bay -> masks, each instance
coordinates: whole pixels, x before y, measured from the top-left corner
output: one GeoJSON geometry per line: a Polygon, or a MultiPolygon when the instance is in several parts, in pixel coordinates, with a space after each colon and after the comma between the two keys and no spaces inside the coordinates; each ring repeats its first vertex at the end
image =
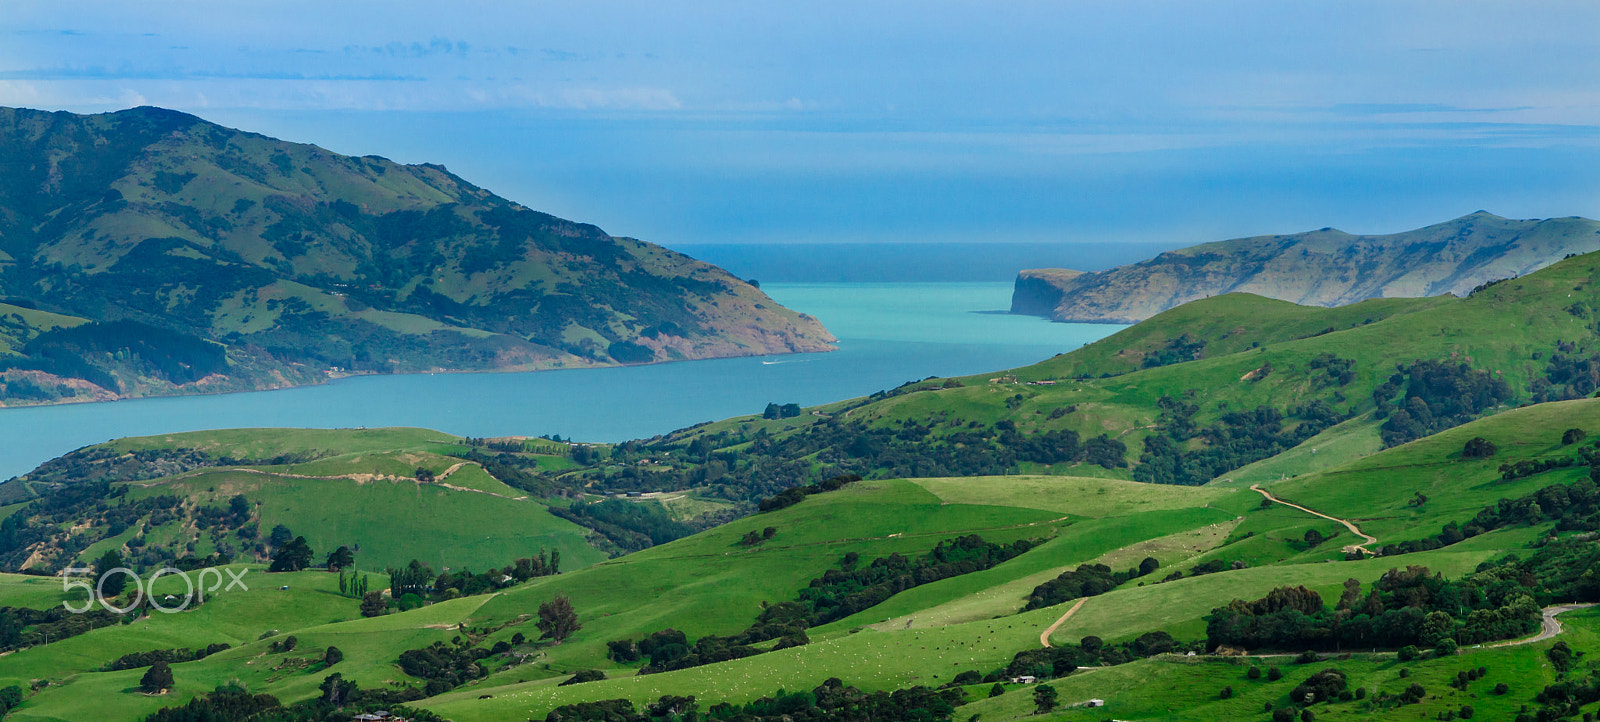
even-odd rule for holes
{"type": "Polygon", "coordinates": [[[232,427],[286,427],[331,428],[416,426],[469,436],[547,435],[606,442],[648,437],[704,421],[760,412],[768,402],[810,405],[860,396],[930,376],[967,375],[1024,366],[1102,338],[1123,328],[1115,325],[1052,323],[1038,318],[1007,315],[1012,285],[1004,282],[908,283],[770,283],[762,289],[783,305],[818,317],[839,339],[835,352],[698,361],[630,367],[515,373],[474,373],[353,377],[308,387],[248,393],[139,399],[100,403],[0,409],[0,479],[15,476],[67,451],[114,438],[232,427]]]}

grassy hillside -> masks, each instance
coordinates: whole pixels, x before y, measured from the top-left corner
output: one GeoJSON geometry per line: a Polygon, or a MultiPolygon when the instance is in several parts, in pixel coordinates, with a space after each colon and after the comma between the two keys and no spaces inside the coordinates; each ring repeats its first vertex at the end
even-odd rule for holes
{"type": "Polygon", "coordinates": [[[531,210],[485,191],[435,165],[400,165],[376,156],[357,158],[222,127],[179,112],[148,107],[89,116],[0,108],[0,240],[0,403],[9,405],[161,394],[211,392],[313,383],[330,375],[468,369],[542,369],[822,350],[833,340],[814,318],[783,308],[753,286],[715,267],[657,246],[531,210]]]}
{"type": "MultiPolygon", "coordinates": [[[[1158,486],[1108,478],[1025,475],[866,480],[613,560],[581,565],[493,592],[362,619],[353,599],[337,595],[337,576],[320,570],[272,576],[253,566],[251,592],[226,595],[184,615],[159,615],[11,653],[0,668],[0,681],[52,680],[12,713],[15,719],[66,720],[109,711],[100,699],[120,701],[111,718],[132,720],[234,680],[289,702],[316,697],[323,678],[335,670],[365,690],[423,686],[396,664],[403,652],[465,635],[477,650],[507,642],[506,651],[483,657],[484,676],[417,703],[453,719],[516,720],[539,718],[561,704],[623,697],[641,705],[667,693],[741,704],[782,689],[808,689],[833,676],[868,690],[944,684],[962,671],[1003,669],[1053,624],[1052,644],[1068,648],[1089,634],[1120,645],[1160,630],[1187,644],[1207,637],[1206,615],[1236,599],[1256,599],[1281,586],[1307,586],[1332,606],[1347,579],[1371,585],[1395,567],[1421,566],[1457,580],[1510,552],[1524,556],[1556,529],[1554,518],[1504,527],[1430,551],[1350,561],[1340,549],[1352,536],[1334,523],[1280,504],[1262,505],[1262,496],[1235,479],[1198,487],[1158,486]],[[686,669],[637,676],[638,665],[609,659],[607,643],[676,628],[690,639],[741,633],[773,605],[792,601],[852,552],[865,562],[897,553],[915,558],[949,539],[972,534],[1001,545],[1029,538],[1040,545],[989,568],[918,584],[856,613],[806,630],[809,644],[686,669]],[[1120,571],[1147,557],[1160,568],[1088,599],[1066,620],[1075,600],[1021,612],[1033,588],[1085,563],[1102,562],[1120,571]],[[139,670],[97,671],[122,653],[221,643],[233,648],[173,667],[178,686],[161,698],[137,693],[139,670]],[[559,595],[571,599],[583,627],[559,645],[535,641],[537,609],[559,595]],[[557,687],[577,669],[602,669],[612,680],[557,687]],[[314,661],[331,645],[346,655],[333,669],[314,661]],[[297,651],[271,651],[289,633],[299,640],[297,651]],[[1314,547],[1301,538],[1312,528],[1332,539],[1314,547]]],[[[380,479],[386,463],[430,463],[453,439],[420,430],[374,430],[361,435],[274,434],[267,431],[235,431],[117,441],[119,451],[206,447],[217,453],[287,454],[322,448],[333,455],[264,472],[209,467],[127,484],[131,499],[170,488],[198,501],[242,492],[258,506],[262,519],[296,518],[319,547],[403,517],[414,532],[362,538],[358,567],[385,552],[397,559],[413,554],[517,555],[580,531],[548,516],[495,522],[495,508],[539,508],[538,503],[407,480],[380,479]],[[374,478],[302,478],[284,470],[294,465],[374,478]],[[474,546],[473,534],[493,526],[521,534],[474,546]]],[[[1351,517],[1382,544],[1434,535],[1444,522],[1466,522],[1483,506],[1572,480],[1589,466],[1562,467],[1501,483],[1498,464],[1579,455],[1593,442],[1560,443],[1564,429],[1600,423],[1600,401],[1586,400],[1516,409],[1368,457],[1266,485],[1275,494],[1330,515],[1351,517]],[[1490,438],[1499,448],[1490,459],[1460,460],[1465,438],[1490,438]],[[1419,491],[1430,501],[1407,505],[1419,491]]],[[[1540,667],[1546,643],[1400,664],[1391,652],[1301,666],[1282,656],[1253,662],[1285,668],[1283,682],[1247,681],[1237,659],[1162,657],[1081,671],[1054,683],[1067,703],[1098,696],[1121,719],[1222,719],[1259,711],[1266,701],[1282,706],[1293,683],[1329,665],[1345,670],[1354,686],[1399,693],[1402,666],[1431,696],[1405,714],[1473,703],[1484,713],[1521,706],[1554,677],[1540,667]],[[1460,668],[1490,666],[1487,684],[1508,679],[1514,691],[1477,701],[1442,684],[1460,668]],[[1216,693],[1230,684],[1238,694],[1224,701],[1216,693]]],[[[1032,716],[1031,690],[1020,686],[990,700],[986,682],[956,714],[1001,720],[1032,716]]],[[[0,605],[46,608],[62,598],[58,580],[0,576],[0,605]]],[[[1563,641],[1579,650],[1598,650],[1593,617],[1574,613],[1563,641]]],[[[1361,718],[1377,709],[1355,700],[1315,706],[1318,718],[1361,718]]]]}

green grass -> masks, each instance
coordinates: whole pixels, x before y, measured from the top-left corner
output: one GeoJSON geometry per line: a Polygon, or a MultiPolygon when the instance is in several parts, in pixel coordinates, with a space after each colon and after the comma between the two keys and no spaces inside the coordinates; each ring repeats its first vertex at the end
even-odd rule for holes
{"type": "Polygon", "coordinates": [[[586,542],[587,530],[551,514],[544,504],[411,481],[328,479],[307,479],[236,470],[202,472],[143,486],[133,495],[175,494],[199,502],[222,506],[234,495],[243,494],[255,504],[262,533],[281,523],[303,536],[320,555],[343,544],[357,550],[357,568],[379,570],[420,559],[438,571],[470,567],[478,570],[508,564],[516,558],[536,554],[541,547],[560,550],[564,569],[576,569],[605,559],[605,555],[586,542]]]}
{"type": "Polygon", "coordinates": [[[329,455],[353,454],[363,452],[432,451],[441,447],[452,448],[461,441],[458,437],[426,429],[394,427],[370,429],[338,429],[248,428],[202,431],[120,439],[109,443],[112,448],[124,451],[147,449],[195,449],[205,451],[215,456],[230,456],[236,458],[266,459],[285,454],[314,453],[329,455]]]}

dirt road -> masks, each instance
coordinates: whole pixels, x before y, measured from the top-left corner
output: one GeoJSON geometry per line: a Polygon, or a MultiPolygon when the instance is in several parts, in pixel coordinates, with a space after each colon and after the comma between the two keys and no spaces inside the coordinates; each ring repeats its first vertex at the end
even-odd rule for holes
{"type": "Polygon", "coordinates": [[[1088,598],[1088,596],[1080,599],[1049,627],[1040,634],[1040,641],[1043,647],[1048,648],[1052,646],[1049,641],[1050,635],[1055,631],[1069,618],[1084,605],[1088,598]]]}
{"type": "Polygon", "coordinates": [[[1356,525],[1349,521],[1327,515],[1299,505],[1279,499],[1257,485],[1253,484],[1249,488],[1258,492],[1270,501],[1288,506],[1311,514],[1316,516],[1340,523],[1353,533],[1365,539],[1363,543],[1344,547],[1344,551],[1359,551],[1363,553],[1377,555],[1371,550],[1366,548],[1367,545],[1375,544],[1378,539],[1361,531],[1356,525]]]}

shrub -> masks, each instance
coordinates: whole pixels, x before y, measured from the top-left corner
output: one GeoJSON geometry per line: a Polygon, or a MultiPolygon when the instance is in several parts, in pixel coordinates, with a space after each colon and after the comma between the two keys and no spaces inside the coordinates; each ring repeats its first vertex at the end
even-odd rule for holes
{"type": "Polygon", "coordinates": [[[1261,678],[1262,674],[1261,669],[1256,666],[1250,666],[1246,674],[1247,678],[1252,680],[1261,678]]]}
{"type": "Polygon", "coordinates": [[[165,662],[156,662],[147,671],[140,680],[140,690],[152,694],[174,687],[174,678],[170,666],[165,662]]]}
{"type": "Polygon", "coordinates": [[[1301,712],[1300,717],[1301,722],[1314,722],[1315,716],[1311,710],[1307,709],[1301,712]]]}
{"type": "Polygon", "coordinates": [[[1463,705],[1459,710],[1458,714],[1461,719],[1471,719],[1474,717],[1475,711],[1471,705],[1463,705]]]}
{"type": "Polygon", "coordinates": [[[1230,686],[1225,686],[1219,691],[1219,699],[1230,699],[1233,695],[1233,688],[1230,686]]]}
{"type": "Polygon", "coordinates": [[[1491,442],[1481,437],[1475,437],[1464,444],[1463,457],[1468,458],[1487,458],[1493,456],[1497,451],[1497,447],[1491,442]]]}
{"type": "Polygon", "coordinates": [[[1497,695],[1504,695],[1508,693],[1509,689],[1508,685],[1504,683],[1497,683],[1493,689],[1493,693],[1497,695]]]}
{"type": "Polygon", "coordinates": [[[1305,700],[1309,703],[1327,701],[1337,698],[1341,692],[1346,692],[1347,680],[1344,672],[1335,668],[1329,668],[1317,672],[1295,687],[1289,698],[1293,700],[1305,700]]]}
{"type": "Polygon", "coordinates": [[[992,698],[997,697],[1005,693],[1003,685],[997,682],[990,688],[989,697],[992,698]]]}
{"type": "Polygon", "coordinates": [[[1294,714],[1292,710],[1286,709],[1280,709],[1272,711],[1272,718],[1273,722],[1293,722],[1294,718],[1294,714]]]}
{"type": "Polygon", "coordinates": [[[1318,662],[1318,656],[1315,652],[1307,650],[1298,655],[1295,661],[1298,664],[1306,664],[1318,662]]]}
{"type": "Polygon", "coordinates": [[[1283,674],[1280,668],[1274,667],[1269,667],[1267,674],[1267,679],[1270,681],[1276,681],[1282,678],[1283,674]]]}
{"type": "Polygon", "coordinates": [[[1359,700],[1364,699],[1367,695],[1367,691],[1365,687],[1361,687],[1356,689],[1354,695],[1355,699],[1359,700]]]}
{"type": "Polygon", "coordinates": [[[1398,650],[1398,659],[1401,661],[1410,661],[1414,659],[1418,656],[1418,650],[1416,646],[1408,645],[1398,650]]]}

